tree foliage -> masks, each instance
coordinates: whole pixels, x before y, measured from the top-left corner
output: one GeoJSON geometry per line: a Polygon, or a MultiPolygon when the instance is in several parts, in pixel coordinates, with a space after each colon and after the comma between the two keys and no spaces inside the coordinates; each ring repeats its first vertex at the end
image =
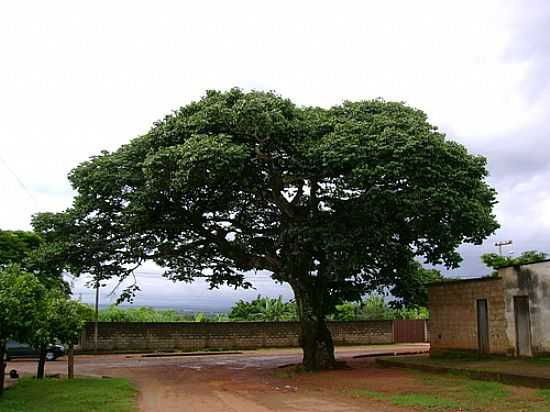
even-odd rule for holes
{"type": "MultiPolygon", "coordinates": [[[[123,279],[131,275],[134,268],[126,265],[127,261],[120,256],[125,245],[114,239],[108,228],[107,220],[101,219],[97,216],[93,219],[82,219],[74,208],[63,213],[40,213],[33,216],[32,223],[34,230],[39,233],[44,241],[39,249],[35,252],[33,261],[38,265],[48,267],[60,272],[65,270],[75,276],[85,275],[92,277],[88,286],[97,287],[102,281],[117,277],[123,279]]],[[[122,292],[121,300],[131,300],[135,291],[140,289],[135,284],[133,289],[122,292]]]]}
{"type": "MultiPolygon", "coordinates": [[[[104,322],[196,322],[221,322],[230,321],[226,313],[180,312],[170,309],[159,309],[147,306],[137,307],[125,307],[116,305],[112,305],[99,311],[99,321],[104,322]]],[[[93,320],[94,316],[92,308],[88,307],[88,315],[87,320],[93,320]]]]}
{"type": "Polygon", "coordinates": [[[416,307],[426,307],[428,304],[428,285],[433,282],[442,281],[444,278],[438,270],[434,269],[426,269],[417,263],[416,268],[404,274],[400,277],[400,281],[395,284],[391,289],[391,294],[399,298],[389,304],[395,308],[402,309],[407,308],[412,309],[416,307]]]}
{"type": "Polygon", "coordinates": [[[72,345],[78,342],[80,333],[85,323],[87,312],[87,308],[79,302],[73,300],[67,299],[66,295],[57,289],[52,289],[47,291],[40,303],[40,310],[35,313],[31,318],[32,326],[23,337],[22,341],[29,343],[38,350],[40,354],[37,371],[37,378],[43,378],[47,349],[49,345],[55,342],[61,342],[72,345]]]}
{"type": "MultiPolygon", "coordinates": [[[[241,300],[234,304],[228,313],[184,313],[169,309],[158,309],[146,306],[142,307],[128,307],[113,305],[99,311],[99,320],[103,322],[218,322],[245,321],[294,321],[298,320],[296,304],[292,301],[284,302],[281,297],[275,298],[259,296],[251,301],[241,300]]],[[[333,313],[328,315],[328,319],[339,321],[370,320],[415,319],[428,319],[428,313],[427,308],[417,305],[410,307],[405,307],[400,304],[398,309],[391,302],[387,302],[382,295],[373,294],[360,302],[345,302],[335,306],[333,313]]],[[[87,320],[93,320],[93,310],[87,306],[87,320]]]]}
{"type": "Polygon", "coordinates": [[[429,313],[427,307],[416,305],[407,308],[401,305],[397,308],[389,302],[388,304],[382,295],[373,294],[368,296],[366,300],[359,302],[346,302],[340,305],[336,305],[334,313],[329,317],[333,320],[345,321],[362,320],[383,320],[406,319],[429,319],[429,313]]]}
{"type": "Polygon", "coordinates": [[[50,255],[44,252],[46,245],[43,238],[35,232],[25,231],[8,231],[0,230],[0,268],[13,264],[19,265],[25,271],[32,273],[39,278],[42,283],[48,288],[54,288],[63,289],[67,295],[70,291],[62,277],[63,264],[56,265],[52,264],[50,255]]]}
{"type": "Polygon", "coordinates": [[[548,259],[550,257],[547,253],[534,250],[523,251],[518,257],[508,256],[504,256],[494,253],[488,253],[481,255],[481,259],[484,264],[489,267],[496,270],[491,274],[494,276],[498,275],[498,269],[502,267],[509,266],[522,265],[532,263],[540,262],[548,259]]]}
{"type": "Polygon", "coordinates": [[[4,357],[5,345],[8,340],[13,339],[24,341],[34,329],[34,321],[40,312],[41,307],[46,291],[44,285],[32,274],[24,271],[17,265],[10,265],[0,270],[0,388],[0,395],[3,390],[5,364],[4,363],[4,357]]]}
{"type": "Polygon", "coordinates": [[[0,270],[0,359],[3,359],[6,342],[11,339],[28,343],[41,351],[38,367],[37,377],[41,379],[44,375],[44,365],[47,346],[57,341],[72,344],[76,343],[85,321],[85,306],[75,301],[68,299],[64,289],[56,288],[47,288],[40,278],[31,273],[25,271],[18,265],[12,264],[0,270]]]}
{"type": "Polygon", "coordinates": [[[257,298],[249,302],[241,300],[234,305],[228,315],[230,320],[243,321],[285,321],[296,320],[297,318],[296,306],[294,302],[283,302],[281,295],[277,298],[261,297],[260,294],[257,298]]]}
{"type": "Polygon", "coordinates": [[[44,287],[36,277],[28,272],[24,272],[18,265],[10,265],[0,271],[0,340],[17,339],[23,339],[32,331],[34,326],[33,322],[40,310],[46,291],[44,287]]]}
{"type": "Polygon", "coordinates": [[[204,276],[214,288],[221,284],[250,287],[243,274],[250,270],[268,270],[275,281],[288,282],[293,289],[301,323],[305,365],[308,370],[334,365],[332,341],[324,319],[341,302],[358,300],[367,292],[393,286],[404,295],[407,289],[398,285],[410,281],[418,269],[415,258],[420,257],[428,263],[456,267],[462,259],[456,250],[462,242],[479,243],[498,227],[492,212],[496,194],[486,183],[486,160],[468,153],[464,147],[449,140],[427,121],[425,113],[402,104],[379,100],[348,102],[332,108],[300,107],[274,93],[233,91],[227,92],[209,91],[203,99],[185,106],[155,124],[150,131],[113,152],[103,152],[71,171],[70,180],[77,192],[73,208],[61,215],[50,215],[40,227],[40,233],[62,233],[78,251],[71,255],[79,262],[75,267],[91,267],[77,253],[91,238],[95,243],[90,253],[99,253],[103,262],[111,262],[114,275],[130,276],[131,269],[149,259],[166,268],[165,276],[181,282],[204,276]]]}
{"type": "Polygon", "coordinates": [[[24,260],[28,258],[32,251],[37,249],[41,242],[41,238],[36,233],[25,231],[12,231],[0,230],[0,267],[6,266],[10,264],[22,264],[24,260]]]}

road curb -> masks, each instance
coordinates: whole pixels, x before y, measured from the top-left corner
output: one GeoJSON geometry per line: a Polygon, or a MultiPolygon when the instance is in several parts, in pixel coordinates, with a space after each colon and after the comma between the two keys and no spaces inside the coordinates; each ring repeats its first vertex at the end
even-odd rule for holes
{"type": "Polygon", "coordinates": [[[209,352],[183,352],[177,353],[179,352],[169,353],[154,353],[138,355],[131,355],[125,357],[127,358],[153,358],[176,357],[182,357],[205,356],[231,355],[242,354],[244,352],[236,351],[222,351],[216,352],[213,351],[209,352]]]}
{"type": "Polygon", "coordinates": [[[422,355],[430,353],[427,349],[422,351],[401,351],[387,352],[389,351],[383,352],[375,352],[359,355],[354,356],[351,358],[356,359],[375,357],[392,356],[415,355],[422,355]]]}
{"type": "Polygon", "coordinates": [[[476,369],[453,367],[406,362],[399,359],[378,358],[376,362],[380,365],[388,367],[397,367],[417,370],[435,373],[457,373],[476,380],[489,381],[495,381],[503,383],[534,388],[550,388],[550,378],[500,372],[485,371],[476,369]]]}

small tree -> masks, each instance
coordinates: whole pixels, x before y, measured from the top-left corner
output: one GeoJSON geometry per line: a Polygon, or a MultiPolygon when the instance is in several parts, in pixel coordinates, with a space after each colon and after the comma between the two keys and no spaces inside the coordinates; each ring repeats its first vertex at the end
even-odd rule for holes
{"type": "Polygon", "coordinates": [[[68,346],[68,376],[70,380],[74,375],[74,345],[78,343],[79,338],[86,321],[90,314],[90,308],[76,301],[68,299],[61,295],[51,297],[48,306],[47,311],[49,315],[48,318],[50,326],[53,330],[53,334],[56,339],[68,346]]]}
{"type": "MultiPolygon", "coordinates": [[[[34,319],[33,328],[26,335],[26,341],[32,344],[39,352],[39,359],[36,378],[41,380],[44,376],[46,357],[49,345],[57,341],[68,344],[70,348],[77,342],[81,331],[84,324],[87,311],[80,303],[69,299],[62,293],[58,290],[50,290],[45,296],[42,302],[40,311],[34,319]]],[[[71,364],[70,360],[68,369],[72,369],[71,364]]]]}
{"type": "Polygon", "coordinates": [[[3,393],[5,365],[4,359],[5,355],[6,343],[9,339],[19,339],[29,333],[35,324],[36,318],[42,309],[41,304],[46,293],[46,289],[36,277],[29,273],[22,271],[20,267],[16,265],[10,265],[0,271],[0,395],[3,393]]]}

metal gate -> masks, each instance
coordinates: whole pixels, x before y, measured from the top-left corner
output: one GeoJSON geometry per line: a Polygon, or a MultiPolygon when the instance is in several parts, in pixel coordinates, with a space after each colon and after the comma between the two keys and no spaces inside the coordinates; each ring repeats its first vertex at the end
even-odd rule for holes
{"type": "Polygon", "coordinates": [[[427,340],[426,331],[427,333],[427,326],[425,320],[394,320],[393,325],[394,343],[409,343],[426,342],[427,340]]]}

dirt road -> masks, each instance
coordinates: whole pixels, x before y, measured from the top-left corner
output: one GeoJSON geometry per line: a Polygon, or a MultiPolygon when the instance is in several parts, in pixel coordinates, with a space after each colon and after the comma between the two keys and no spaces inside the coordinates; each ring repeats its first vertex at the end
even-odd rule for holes
{"type": "MultiPolygon", "coordinates": [[[[410,379],[406,371],[378,368],[372,358],[354,358],[354,356],[383,351],[394,352],[427,349],[424,345],[401,345],[390,347],[358,347],[338,348],[337,353],[338,358],[347,362],[352,369],[324,372],[317,374],[295,374],[291,368],[280,368],[281,366],[299,363],[302,354],[296,349],[248,351],[241,354],[208,356],[146,358],[136,355],[78,356],[76,360],[76,373],[80,375],[123,377],[128,378],[138,386],[140,392],[139,399],[140,410],[144,412],[234,412],[310,411],[325,412],[364,411],[380,412],[407,411],[353,395],[353,390],[367,380],[372,384],[405,386],[410,379]]],[[[14,368],[23,373],[32,373],[36,365],[35,361],[21,360],[8,363],[8,370],[14,368]]],[[[47,364],[47,374],[65,373],[66,362],[62,359],[47,364]]]]}

